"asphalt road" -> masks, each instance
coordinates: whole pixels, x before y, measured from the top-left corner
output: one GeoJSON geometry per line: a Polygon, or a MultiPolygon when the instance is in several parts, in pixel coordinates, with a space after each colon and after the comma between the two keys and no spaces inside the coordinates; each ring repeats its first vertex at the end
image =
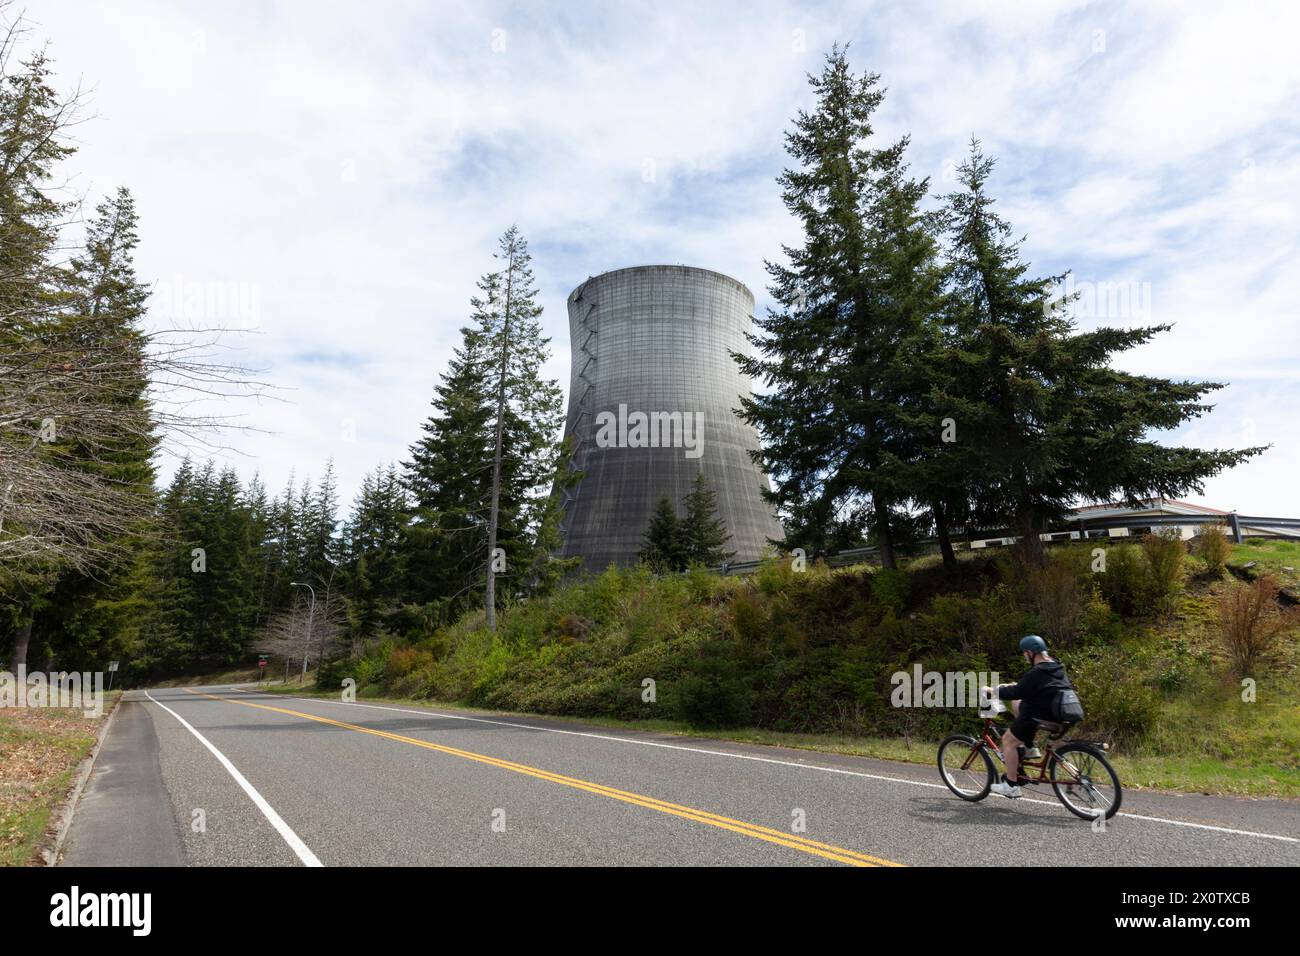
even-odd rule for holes
{"type": "Polygon", "coordinates": [[[1102,833],[1067,813],[1047,788],[1014,802],[993,795],[977,805],[958,800],[943,787],[933,767],[511,717],[295,698],[230,687],[134,691],[124,697],[74,816],[61,862],[65,865],[1002,865],[1022,859],[1046,865],[1300,865],[1300,802],[1126,792],[1124,808],[1102,833]]]}

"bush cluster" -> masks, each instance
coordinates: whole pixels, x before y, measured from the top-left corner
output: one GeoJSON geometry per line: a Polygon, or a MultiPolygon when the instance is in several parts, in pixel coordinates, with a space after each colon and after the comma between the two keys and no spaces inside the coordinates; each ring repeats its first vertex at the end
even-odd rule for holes
{"type": "MultiPolygon", "coordinates": [[[[383,640],[346,665],[366,693],[392,693],[537,713],[683,721],[701,728],[752,726],[782,731],[934,738],[950,731],[959,719],[951,710],[891,707],[891,675],[921,666],[923,671],[997,672],[1003,682],[1015,681],[1024,669],[1016,647],[1024,633],[1042,633],[1059,652],[1086,704],[1088,733],[1134,743],[1147,736],[1165,698],[1185,692],[1209,664],[1180,641],[1157,644],[1147,637],[1147,624],[1182,581],[1183,542],[1152,537],[1107,548],[1104,570],[1095,563],[1092,542],[1052,550],[1046,566],[1027,570],[1005,555],[962,570],[953,590],[943,590],[942,569],[888,572],[862,568],[831,570],[818,564],[798,572],[787,558],[772,558],[750,576],[722,577],[704,572],[657,576],[644,568],[612,569],[503,612],[495,635],[484,629],[482,615],[471,615],[411,646],[383,640]]],[[[326,677],[337,682],[345,667],[331,661],[326,677]]]]}

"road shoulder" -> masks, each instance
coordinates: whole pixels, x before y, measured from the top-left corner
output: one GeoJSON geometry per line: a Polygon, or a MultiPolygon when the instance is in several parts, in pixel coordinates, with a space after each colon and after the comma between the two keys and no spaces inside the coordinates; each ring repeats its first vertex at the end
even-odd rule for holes
{"type": "Polygon", "coordinates": [[[142,700],[130,694],[118,704],[118,712],[101,748],[80,798],[72,809],[72,819],[57,865],[78,867],[123,866],[184,866],[181,841],[159,763],[159,743],[152,721],[142,700]]]}

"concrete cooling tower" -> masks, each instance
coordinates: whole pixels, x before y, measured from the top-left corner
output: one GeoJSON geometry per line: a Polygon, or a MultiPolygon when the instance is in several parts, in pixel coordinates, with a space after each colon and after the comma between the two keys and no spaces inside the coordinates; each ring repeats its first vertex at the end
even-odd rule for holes
{"type": "Polygon", "coordinates": [[[584,475],[565,497],[563,556],[581,556],[587,570],[636,563],[653,506],[665,495],[679,504],[701,470],[717,495],[719,515],[731,537],[727,545],[736,562],[760,558],[770,540],[782,538],[782,529],[760,493],[768,480],[748,455],[759,448],[757,432],[733,413],[751,387],[729,353],[750,351],[746,338],[755,304],[753,294],[739,281],[706,269],[681,266],[640,266],[603,273],[579,285],[567,299],[573,356],[566,433],[574,442],[574,467],[584,475]]]}

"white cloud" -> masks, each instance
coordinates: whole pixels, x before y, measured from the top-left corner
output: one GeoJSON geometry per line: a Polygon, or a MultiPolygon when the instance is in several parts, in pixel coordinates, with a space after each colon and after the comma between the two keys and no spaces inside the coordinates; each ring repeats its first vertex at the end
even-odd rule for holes
{"type": "Polygon", "coordinates": [[[233,435],[243,473],[259,468],[273,490],[294,470],[318,475],[333,455],[345,498],[375,464],[404,456],[465,317],[476,277],[491,266],[496,235],[517,221],[532,244],[560,383],[568,385],[566,294],[587,275],[638,262],[691,262],[737,275],[765,302],[763,261],[797,236],[772,182],[784,162],[781,137],[796,109],[810,102],[804,78],[834,41],[851,39],[854,62],[879,72],[890,93],[878,119],[881,136],[912,135],[912,168],[941,188],[945,160],[960,161],[972,132],[1001,160],[993,185],[1040,273],[1071,269],[1081,281],[1150,283],[1153,321],[1175,320],[1176,329],[1124,361],[1138,369],[1240,382],[1219,395],[1217,413],[1186,432],[1230,443],[1247,417],[1270,456],[1211,482],[1206,497],[1248,510],[1297,511],[1287,476],[1295,471],[1293,428],[1281,411],[1300,400],[1294,275],[1300,274],[1300,71],[1288,46],[1298,20],[1292,5],[1010,3],[876,4],[695,3],[472,5],[249,3],[181,6],[161,2],[41,3],[30,9],[66,83],[85,77],[99,118],[81,127],[76,186],[94,196],[124,182],[135,191],[142,216],[141,274],[159,282],[237,283],[256,292],[259,329],[244,354],[289,391],[293,403],[250,406],[250,417],[275,435],[233,435]],[[342,441],[343,422],[355,422],[355,442],[342,441]]]}

